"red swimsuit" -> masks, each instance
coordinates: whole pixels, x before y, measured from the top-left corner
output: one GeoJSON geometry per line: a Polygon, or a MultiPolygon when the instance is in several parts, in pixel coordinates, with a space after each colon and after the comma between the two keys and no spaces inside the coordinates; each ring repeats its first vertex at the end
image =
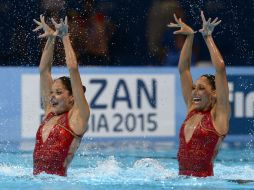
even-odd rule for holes
{"type": "Polygon", "coordinates": [[[42,129],[45,123],[55,116],[54,113],[50,112],[41,124],[37,132],[36,137],[36,142],[33,156],[34,162],[34,167],[33,174],[36,175],[42,172],[49,174],[54,174],[62,176],[67,176],[67,168],[63,166],[68,155],[69,149],[72,142],[75,136],[77,136],[71,129],[69,125],[68,116],[68,112],[64,113],[58,120],[56,125],[53,126],[47,139],[43,143],[42,136],[42,129]]]}
{"type": "Polygon", "coordinates": [[[221,135],[218,134],[214,128],[210,112],[210,110],[206,111],[200,111],[192,110],[187,116],[180,130],[180,138],[178,154],[179,170],[179,175],[184,175],[200,177],[213,176],[213,161],[218,151],[216,150],[218,142],[220,139],[221,135]],[[202,114],[203,116],[201,122],[197,125],[195,130],[189,142],[186,142],[184,133],[185,123],[187,121],[195,114],[202,114]]]}

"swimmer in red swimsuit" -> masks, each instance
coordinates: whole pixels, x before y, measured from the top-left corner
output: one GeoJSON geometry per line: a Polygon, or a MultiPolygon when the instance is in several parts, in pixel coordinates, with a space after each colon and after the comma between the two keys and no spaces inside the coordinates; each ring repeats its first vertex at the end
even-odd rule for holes
{"type": "Polygon", "coordinates": [[[85,88],[82,84],[78,68],[76,56],[71,44],[68,32],[67,17],[64,22],[62,19],[59,24],[52,20],[56,30],[51,29],[45,22],[44,16],[40,15],[40,21],[34,20],[38,27],[33,31],[37,31],[43,29],[44,33],[38,37],[43,38],[47,38],[47,42],[43,51],[39,67],[40,71],[40,87],[43,106],[45,113],[45,117],[38,130],[36,136],[36,142],[33,156],[34,160],[34,176],[43,172],[49,174],[53,174],[63,176],[67,176],[67,169],[80,143],[82,137],[86,130],[90,112],[88,103],[84,94],[85,88]],[[51,65],[53,62],[53,55],[56,37],[60,37],[63,43],[66,59],[66,63],[69,71],[70,77],[64,76],[53,80],[51,74],[51,65]]]}
{"type": "Polygon", "coordinates": [[[214,29],[221,21],[217,21],[217,17],[212,23],[210,19],[206,20],[202,11],[201,16],[203,23],[203,28],[198,31],[200,31],[207,46],[216,72],[215,76],[206,74],[198,78],[195,83],[193,83],[190,71],[190,64],[194,34],[195,32],[179,18],[179,19],[174,15],[176,23],[171,23],[167,26],[175,28],[179,26],[180,30],[174,32],[174,34],[179,34],[186,35],[186,39],[181,51],[178,68],[180,73],[180,77],[183,96],[187,107],[188,114],[180,130],[180,138],[178,154],[179,170],[179,174],[183,175],[201,177],[213,176],[213,163],[218,151],[220,145],[229,128],[230,111],[229,92],[224,61],[220,53],[213,40],[212,33],[214,29]]]}

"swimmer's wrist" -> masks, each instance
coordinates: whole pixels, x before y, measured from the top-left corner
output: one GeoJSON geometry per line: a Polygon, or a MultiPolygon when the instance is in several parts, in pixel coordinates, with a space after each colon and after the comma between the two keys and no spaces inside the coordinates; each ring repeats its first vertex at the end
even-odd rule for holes
{"type": "Polygon", "coordinates": [[[64,34],[66,35],[60,36],[60,37],[62,40],[66,38],[69,38],[69,33],[64,34]]]}
{"type": "Polygon", "coordinates": [[[203,38],[208,38],[213,36],[210,34],[204,34],[206,35],[202,34],[203,38]]]}
{"type": "Polygon", "coordinates": [[[47,38],[50,40],[55,40],[56,36],[55,35],[51,35],[47,38]]]}
{"type": "Polygon", "coordinates": [[[48,39],[49,42],[51,43],[55,43],[56,36],[49,36],[48,39]]]}
{"type": "Polygon", "coordinates": [[[208,31],[209,32],[201,32],[201,33],[203,37],[207,37],[212,36],[212,32],[208,31]]]}

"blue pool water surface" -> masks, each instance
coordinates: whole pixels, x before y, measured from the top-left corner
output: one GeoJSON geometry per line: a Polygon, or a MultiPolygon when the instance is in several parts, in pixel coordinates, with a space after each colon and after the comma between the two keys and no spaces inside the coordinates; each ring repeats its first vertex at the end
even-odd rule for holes
{"type": "Polygon", "coordinates": [[[32,175],[33,166],[32,161],[32,150],[25,151],[8,148],[1,146],[0,161],[0,190],[8,189],[45,190],[103,190],[116,190],[120,189],[137,190],[184,189],[193,190],[218,190],[241,189],[254,189],[254,159],[254,150],[246,145],[239,148],[222,147],[215,162],[214,173],[214,177],[200,178],[178,176],[178,166],[176,157],[177,151],[177,146],[173,146],[168,143],[136,142],[129,141],[125,142],[82,143],[76,155],[68,170],[68,177],[62,177],[51,175],[43,174],[36,176],[32,175]],[[240,180],[248,180],[246,181],[238,181],[240,180]]]}

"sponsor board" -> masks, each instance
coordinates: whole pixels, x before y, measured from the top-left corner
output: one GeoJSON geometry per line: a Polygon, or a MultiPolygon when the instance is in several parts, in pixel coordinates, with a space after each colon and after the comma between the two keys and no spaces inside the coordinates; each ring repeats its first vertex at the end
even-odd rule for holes
{"type": "Polygon", "coordinates": [[[253,83],[254,79],[254,75],[230,75],[229,77],[228,75],[229,85],[229,97],[231,105],[231,112],[230,129],[229,134],[234,135],[247,135],[252,133],[253,135],[254,131],[254,85],[253,83]]]}
{"type": "MultiPolygon", "coordinates": [[[[81,75],[81,79],[87,88],[86,96],[90,106],[91,112],[88,129],[85,137],[174,137],[176,132],[175,127],[175,74],[128,74],[124,73],[120,75],[111,74],[93,75],[94,74],[81,75]]],[[[34,138],[39,125],[43,116],[43,110],[41,107],[39,83],[39,74],[23,74],[21,81],[22,88],[21,97],[22,116],[21,129],[21,134],[22,138],[34,138]]]]}

